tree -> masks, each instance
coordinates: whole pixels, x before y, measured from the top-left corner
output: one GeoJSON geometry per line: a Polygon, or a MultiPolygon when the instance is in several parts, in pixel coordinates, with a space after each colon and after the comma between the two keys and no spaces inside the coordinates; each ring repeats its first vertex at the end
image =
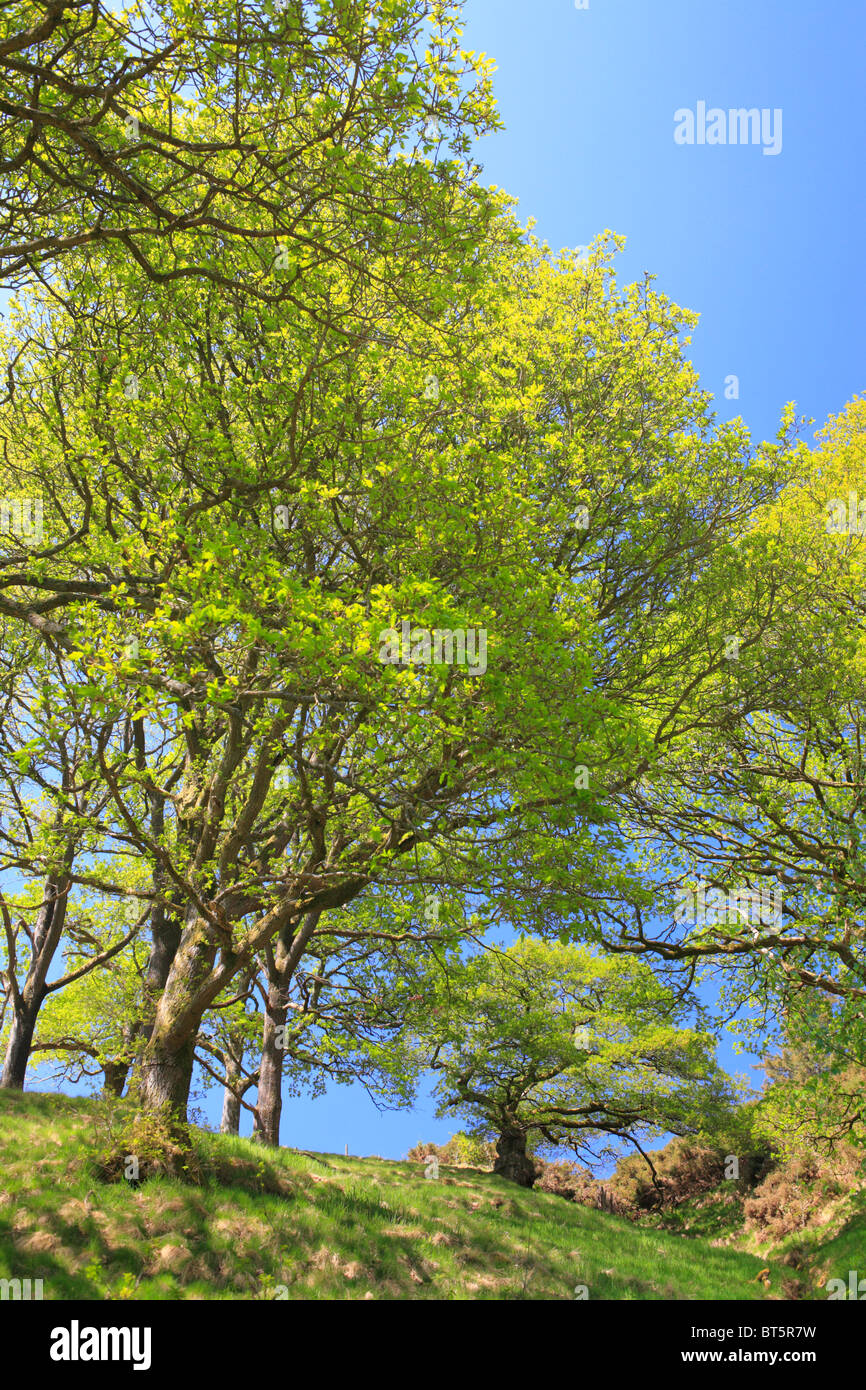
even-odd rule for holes
{"type": "MultiPolygon", "coordinates": [[[[863,1012],[855,999],[834,997],[803,986],[798,993],[789,989],[783,997],[771,1000],[776,1009],[774,1023],[768,1031],[771,1040],[779,1044],[779,1052],[764,1057],[761,1065],[767,1079],[761,1096],[754,1109],[756,1132],[785,1160],[804,1160],[826,1168],[828,1159],[838,1161],[848,1176],[858,1169],[863,1177],[866,1142],[866,1109],[863,1102],[866,1079],[866,1033],[863,1012]]],[[[741,1030],[752,1036],[756,1030],[754,1025],[741,1030]]]]}
{"type": "Polygon", "coordinates": [[[579,947],[553,946],[523,938],[506,950],[488,949],[452,969],[429,997],[413,1033],[427,1063],[437,1074],[438,1114],[458,1117],[469,1124],[472,1135],[497,1141],[496,1171],[523,1186],[532,1186],[536,1168],[527,1155],[527,1141],[584,1155],[596,1140],[617,1136],[643,1152],[642,1142],[669,1132],[680,1134],[704,1132],[723,1119],[735,1096],[732,1086],[714,1062],[714,1043],[709,1034],[682,1026],[690,1011],[688,1002],[660,984],[646,966],[630,959],[605,959],[579,947]]]}
{"type": "Polygon", "coordinates": [[[710,697],[727,704],[727,716],[711,725],[691,707],[683,711],[692,728],[675,756],[660,763],[653,779],[624,793],[622,815],[633,843],[656,874],[655,893],[646,913],[607,914],[609,949],[647,954],[688,969],[726,967],[728,1010],[757,1005],[760,1017],[813,1016],[827,1021],[825,1003],[836,1001],[839,1020],[830,1033],[848,1056],[866,1000],[866,877],[864,873],[864,637],[861,595],[866,557],[858,496],[866,491],[866,400],[857,399],[823,431],[817,451],[803,450],[798,474],[775,503],[757,511],[723,573],[730,628],[741,636],[738,658],[729,662],[710,697]]]}
{"type": "Polygon", "coordinates": [[[106,952],[118,937],[118,920],[135,921],[135,907],[109,900],[102,904],[88,904],[86,933],[80,928],[65,941],[65,962],[68,973],[75,978],[60,991],[48,993],[38,1018],[32,1052],[36,1059],[54,1066],[54,1076],[78,1083],[87,1078],[101,1078],[103,1096],[122,1097],[136,1052],[136,1028],[141,1019],[143,961],[147,958],[140,932],[125,949],[108,956],[106,952]],[[88,966],[98,949],[104,958],[93,968],[79,975],[79,968],[88,966]]]}
{"type": "Polygon", "coordinates": [[[407,1019],[414,1016],[432,970],[445,971],[453,950],[454,930],[444,922],[434,930],[413,924],[411,912],[380,894],[367,893],[343,910],[329,914],[329,931],[320,931],[276,999],[283,1021],[275,1024],[269,1013],[274,1003],[273,951],[264,953],[266,961],[232,987],[231,998],[219,998],[205,1016],[197,1038],[196,1059],[203,1071],[205,1087],[218,1080],[224,1087],[222,1131],[238,1134],[241,1107],[252,1113],[254,1140],[275,1146],[279,1143],[283,1093],[323,1095],[328,1085],[360,1082],[379,1109],[407,1105],[415,1093],[417,1077],[403,1040],[407,1019]],[[259,1091],[254,1105],[243,1098],[253,1084],[259,1091]],[[270,1046],[269,1067],[260,1063],[270,1046]]]}
{"type": "Polygon", "coordinates": [[[16,0],[0,12],[0,110],[5,122],[0,175],[0,278],[12,283],[49,277],[63,260],[92,249],[136,275],[140,283],[213,285],[266,302],[299,305],[334,264],[346,265],[362,287],[370,254],[387,257],[388,273],[410,301],[415,292],[405,272],[406,250],[435,259],[443,237],[463,238],[467,230],[453,196],[473,137],[496,125],[487,63],[461,51],[457,16],[437,0],[348,0],[326,5],[304,0],[160,0],[119,10],[96,0],[45,0],[38,7],[16,0]],[[236,279],[230,255],[240,242],[260,261],[259,273],[236,279]],[[442,154],[435,188],[413,168],[411,156],[442,154]],[[429,238],[417,232],[438,198],[439,229],[429,238]],[[277,259],[287,273],[282,284],[264,274],[277,259]]]}
{"type": "Polygon", "coordinates": [[[214,1009],[205,1017],[197,1038],[196,1059],[203,1072],[205,1090],[213,1080],[219,1080],[223,1088],[223,1101],[220,1128],[221,1133],[239,1135],[240,1115],[246,1093],[258,1081],[258,1071],[245,1069],[245,1058],[260,1032],[260,1021],[254,1007],[256,1002],[254,991],[255,972],[250,970],[234,984],[231,999],[216,1001],[214,1009]],[[220,1066],[222,1075],[215,1074],[212,1062],[220,1066]]]}
{"type": "MultiPolygon", "coordinates": [[[[509,226],[486,240],[470,321],[459,293],[442,311],[451,352],[436,394],[424,390],[431,330],[390,306],[393,341],[358,357],[349,375],[341,361],[305,356],[306,328],[289,318],[263,356],[265,324],[230,302],[176,293],[153,322],[154,388],[126,396],[119,355],[104,367],[84,353],[93,325],[47,305],[18,330],[28,347],[16,368],[16,409],[4,418],[10,474],[26,480],[37,462],[61,537],[46,551],[13,549],[2,611],[40,633],[64,661],[64,699],[92,698],[102,736],[100,774],[111,796],[98,828],[108,841],[134,847],[153,871],[152,902],[176,921],[139,1076],[145,1105],[183,1116],[200,1020],[219,996],[281,932],[292,970],[331,913],[371,886],[417,876],[417,848],[429,847],[428,878],[489,897],[511,914],[588,912],[601,888],[614,880],[607,807],[617,786],[642,774],[667,744],[679,670],[697,685],[720,659],[670,620],[676,604],[757,501],[774,495],[788,463],[783,446],[750,454],[740,428],[714,425],[679,341],[690,318],[645,285],[616,290],[609,242],[586,264],[515,243],[509,226]],[[431,659],[435,633],[491,639],[483,660],[431,659]],[[179,342],[195,345],[195,384],[184,373],[179,342]]],[[[128,312],[146,318],[153,310],[128,288],[128,312]]],[[[122,891],[107,873],[98,882],[106,894],[122,891]]]]}
{"type": "Polygon", "coordinates": [[[107,963],[128,946],[142,926],[143,917],[94,901],[73,883],[73,870],[95,852],[91,828],[109,800],[94,771],[94,746],[86,735],[80,736],[79,721],[57,722],[58,709],[50,689],[58,677],[57,665],[49,653],[17,626],[11,625],[0,664],[0,704],[3,708],[0,735],[0,872],[24,885],[16,892],[0,893],[0,914],[3,924],[0,981],[0,1029],[9,1017],[0,1087],[22,1090],[40,1011],[45,1001],[107,963]],[[51,979],[52,968],[65,941],[69,968],[51,979]]]}
{"type": "MultiPolygon", "coordinates": [[[[289,456],[249,491],[257,540],[263,517],[272,531],[274,487],[297,471],[297,432],[306,400],[342,379],[358,350],[415,316],[424,326],[425,360],[431,361],[431,322],[442,315],[443,292],[473,281],[473,249],[499,199],[474,184],[468,142],[493,120],[485,63],[460,52],[454,17],[443,6],[398,4],[281,5],[276,19],[271,6],[162,6],[118,17],[96,5],[53,4],[43,25],[15,30],[23,9],[13,5],[0,54],[18,87],[6,107],[22,143],[9,167],[33,169],[33,184],[7,198],[8,225],[25,239],[9,249],[13,277],[58,256],[45,303],[63,306],[68,328],[60,351],[75,391],[95,367],[101,405],[138,400],[138,363],[151,361],[152,330],[168,317],[183,346],[162,335],[168,372],[156,372],[166,407],[173,390],[196,402],[189,355],[196,359],[211,396],[200,424],[232,434],[223,394],[228,370],[236,400],[248,391],[250,370],[266,397],[268,450],[284,431],[289,456]],[[266,358],[266,337],[277,328],[285,332],[275,374],[266,358]],[[64,113],[31,102],[59,89],[70,99],[64,113]],[[45,227],[68,213],[76,235],[45,236],[45,227]],[[144,138],[130,150],[115,117],[144,138]],[[249,298],[268,308],[256,317],[243,308],[249,298]],[[138,45],[146,51],[140,67],[129,56],[138,45]],[[212,288],[200,314],[202,280],[212,288]],[[26,239],[34,218],[41,222],[38,237],[26,239]],[[36,66],[16,56],[33,48],[36,66]],[[300,380],[293,403],[285,383],[300,380]],[[213,347],[222,355],[215,382],[213,347]],[[96,205],[94,226],[81,230],[96,205]],[[154,283],[144,294],[141,272],[154,283]],[[193,332],[183,310],[193,308],[193,332]]],[[[25,556],[14,542],[6,559],[6,615],[21,619],[66,655],[84,656],[73,633],[44,614],[91,603],[103,614],[118,611],[114,578],[121,578],[126,622],[153,608],[152,548],[143,553],[144,574],[133,575],[114,525],[120,496],[92,453],[52,477],[33,467],[27,443],[11,478],[14,489],[47,491],[67,540],[25,556]],[[102,524],[110,545],[88,544],[102,524]],[[17,599],[36,590],[26,618],[17,599]]],[[[134,789],[150,821],[143,843],[153,867],[152,953],[147,980],[151,998],[163,990],[181,937],[185,905],[169,867],[157,852],[178,768],[168,768],[165,777],[134,789]]],[[[125,498],[134,519],[149,502],[162,522],[178,475],[160,467],[158,480],[137,474],[125,498]]],[[[102,661],[85,658],[91,675],[122,670],[133,687],[136,662],[117,662],[129,635],[108,621],[102,661]]],[[[147,742],[158,725],[125,707],[121,723],[132,734],[136,777],[157,754],[147,742]]],[[[20,419],[28,388],[9,371],[10,418],[20,419]]],[[[165,691],[195,704],[202,693],[169,678],[165,691]]],[[[241,479],[224,474],[212,500],[234,496],[241,479]]],[[[195,486],[185,499],[194,511],[212,506],[195,486]]],[[[107,439],[98,422],[91,440],[100,459],[107,439]]],[[[340,390],[326,408],[339,421],[340,390]]],[[[70,381],[62,370],[61,395],[70,403],[70,381]]],[[[26,342],[9,345],[16,362],[26,342]]]]}

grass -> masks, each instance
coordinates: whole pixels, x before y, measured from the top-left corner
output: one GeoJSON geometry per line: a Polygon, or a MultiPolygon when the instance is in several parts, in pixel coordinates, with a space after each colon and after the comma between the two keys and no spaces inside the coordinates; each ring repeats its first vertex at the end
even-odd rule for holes
{"type": "MultiPolygon", "coordinates": [[[[44,1299],[299,1299],[574,1300],[576,1286],[585,1285],[591,1300],[756,1300],[780,1298],[792,1271],[779,1261],[713,1244],[707,1236],[653,1229],[540,1192],[524,1191],[487,1172],[441,1168],[438,1180],[424,1180],[423,1164],[259,1148],[249,1141],[194,1131],[194,1145],[204,1180],[196,1186],[160,1176],[133,1186],[100,1180],[98,1159],[110,1140],[111,1111],[101,1102],[45,1094],[0,1092],[0,1278],[43,1279],[44,1299]]],[[[817,1279],[859,1267],[866,1273],[866,1231],[860,1228],[811,1253],[817,1279]]],[[[826,1297],[816,1284],[804,1297],[826,1297]]]]}

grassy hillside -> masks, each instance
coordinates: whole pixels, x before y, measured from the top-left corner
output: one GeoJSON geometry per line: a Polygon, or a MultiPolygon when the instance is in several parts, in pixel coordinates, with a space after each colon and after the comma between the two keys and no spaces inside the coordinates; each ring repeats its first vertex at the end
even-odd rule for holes
{"type": "MultiPolygon", "coordinates": [[[[439,1180],[425,1180],[422,1164],[261,1149],[249,1142],[196,1131],[195,1144],[203,1175],[201,1186],[156,1177],[135,1188],[98,1179],[99,1156],[109,1140],[109,1112],[98,1102],[51,1095],[0,1093],[0,1278],[43,1278],[45,1299],[511,1299],[573,1300],[577,1284],[587,1285],[590,1300],[779,1299],[792,1271],[780,1262],[714,1245],[709,1239],[653,1229],[546,1194],[521,1190],[490,1174],[468,1169],[440,1169],[439,1180]]],[[[837,1237],[839,1270],[866,1266],[866,1229],[837,1237]]],[[[804,1296],[824,1298],[816,1284],[804,1296]]]]}

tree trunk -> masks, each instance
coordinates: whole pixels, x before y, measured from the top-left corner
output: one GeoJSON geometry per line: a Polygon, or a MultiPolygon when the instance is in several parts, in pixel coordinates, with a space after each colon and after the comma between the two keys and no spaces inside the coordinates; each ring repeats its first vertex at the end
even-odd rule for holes
{"type": "Polygon", "coordinates": [[[177,1134],[187,1124],[187,1110],[194,1060],[195,1044],[202,1018],[219,988],[208,988],[208,981],[216,954],[216,946],[201,921],[193,920],[184,933],[169,970],[165,986],[157,1004],[147,1043],[139,1065],[138,1091],[143,1109],[148,1114],[162,1113],[177,1134]]]}
{"type": "Polygon", "coordinates": [[[103,1097],[122,1097],[130,1066],[128,1062],[118,1061],[106,1061],[103,1065],[103,1097]]]}
{"type": "Polygon", "coordinates": [[[240,1113],[241,1107],[239,1098],[232,1088],[233,1083],[238,1083],[240,1076],[240,1066],[234,1058],[227,1056],[226,1061],[226,1085],[224,1089],[222,1113],[220,1127],[221,1133],[239,1136],[240,1113]]]}
{"type": "Polygon", "coordinates": [[[176,1047],[154,1045],[153,1035],[142,1065],[140,1091],[144,1110],[151,1113],[164,1112],[169,1121],[182,1127],[187,1123],[187,1109],[193,1069],[195,1038],[194,1032],[184,1043],[176,1047]]]}
{"type": "MultiPolygon", "coordinates": [[[[170,885],[164,869],[158,865],[153,874],[153,886],[156,897],[150,920],[151,946],[144,979],[144,1006],[141,1016],[133,1023],[132,1036],[139,1062],[152,1033],[154,1016],[180,944],[182,932],[182,913],[180,907],[170,903],[170,885]]],[[[159,842],[164,835],[164,798],[154,792],[151,802],[151,833],[154,841],[159,842]]],[[[144,773],[146,764],[143,723],[137,719],[134,723],[137,768],[144,773]]]]}
{"type": "MultiPolygon", "coordinates": [[[[246,1049],[246,1041],[243,1027],[230,1021],[226,1025],[226,1043],[219,1055],[225,1074],[225,1081],[220,1132],[239,1136],[241,1101],[253,1081],[250,1077],[242,1084],[242,1078],[246,1049]]],[[[239,997],[246,997],[252,989],[256,973],[255,968],[249,968],[240,981],[237,991],[239,997]]]]}
{"type": "Polygon", "coordinates": [[[142,1011],[131,1026],[131,1039],[134,1051],[134,1067],[143,1067],[145,1053],[153,1032],[155,1015],[179,945],[182,930],[179,920],[168,915],[161,907],[155,909],[151,921],[151,947],[145,973],[142,1011]]]}
{"type": "Polygon", "coordinates": [[[272,1147],[279,1147],[280,1122],[282,1105],[282,1081],[285,1027],[288,1011],[285,987],[278,981],[270,981],[263,1027],[262,1048],[254,1122],[253,1139],[272,1147]]]}
{"type": "MultiPolygon", "coordinates": [[[[197,1035],[205,1012],[229,981],[249,966],[249,961],[233,956],[228,969],[213,971],[218,947],[210,925],[192,916],[184,928],[179,946],[172,961],[164,989],[158,1002],[148,1042],[142,1058],[139,1091],[144,1113],[162,1112],[170,1116],[176,1133],[185,1125],[197,1035]]],[[[303,926],[292,939],[290,949],[284,959],[285,975],[290,978],[321,913],[321,908],[307,913],[303,926]]]]}
{"type": "Polygon", "coordinates": [[[41,998],[35,998],[28,1002],[22,1000],[20,1006],[14,1013],[9,1037],[0,1088],[23,1091],[26,1072],[31,1052],[33,1039],[41,998]]]}
{"type": "Polygon", "coordinates": [[[526,1153],[526,1135],[522,1133],[508,1132],[500,1135],[497,1141],[497,1155],[494,1165],[494,1172],[522,1187],[533,1187],[537,1174],[535,1165],[526,1153]]]}
{"type": "Polygon", "coordinates": [[[298,923],[297,919],[286,924],[279,934],[274,955],[270,957],[268,998],[263,1025],[262,1051],[255,1111],[253,1139],[272,1147],[279,1147],[285,1026],[288,1014],[288,992],[294,973],[321,916],[321,909],[313,909],[298,923]]]}
{"type": "MultiPolygon", "coordinates": [[[[46,879],[42,905],[38,911],[33,932],[32,955],[24,986],[13,1000],[13,1018],[0,1087],[4,1089],[23,1090],[38,1014],[46,994],[46,981],[49,969],[61,939],[66,916],[67,899],[70,881],[66,876],[46,879]]],[[[67,851],[67,867],[71,863],[72,851],[67,851]]]]}
{"type": "MultiPolygon", "coordinates": [[[[164,988],[181,939],[181,923],[177,916],[168,913],[160,907],[155,910],[151,923],[151,931],[152,943],[145,976],[145,990],[148,997],[156,1002],[164,988]]],[[[144,1020],[145,1036],[149,1036],[150,1020],[144,1020]]]]}
{"type": "Polygon", "coordinates": [[[182,925],[178,915],[167,912],[161,904],[154,909],[150,923],[151,946],[144,978],[144,1008],[142,1014],[136,1021],[132,1030],[139,1054],[146,1046],[152,1032],[154,1015],[166,983],[181,940],[182,925]]]}

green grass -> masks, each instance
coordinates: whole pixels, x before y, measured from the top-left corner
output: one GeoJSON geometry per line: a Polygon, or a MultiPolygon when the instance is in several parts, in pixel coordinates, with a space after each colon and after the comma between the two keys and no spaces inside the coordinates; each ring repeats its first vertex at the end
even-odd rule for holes
{"type": "MultiPolygon", "coordinates": [[[[542,1193],[522,1190],[487,1172],[441,1167],[438,1181],[424,1180],[423,1164],[262,1149],[250,1142],[194,1131],[194,1143],[204,1180],[198,1186],[156,1177],[136,1188],[98,1179],[98,1161],[109,1140],[110,1111],[101,1103],[45,1094],[0,1092],[0,1278],[43,1278],[45,1299],[338,1299],[573,1300],[577,1285],[586,1285],[590,1300],[754,1300],[783,1297],[782,1284],[792,1273],[779,1262],[715,1245],[706,1237],[652,1229],[542,1193]],[[769,1268],[769,1288],[756,1276],[769,1268]]],[[[849,1239],[836,1238],[839,1271],[866,1266],[863,1229],[849,1239]]],[[[816,1288],[806,1297],[826,1297],[816,1288]]]]}
{"type": "MultiPolygon", "coordinates": [[[[855,1271],[859,1279],[866,1279],[866,1217],[859,1215],[850,1220],[839,1234],[823,1243],[817,1242],[802,1242],[800,1248],[802,1259],[802,1268],[812,1285],[819,1283],[823,1288],[830,1278],[841,1278],[847,1286],[849,1282],[849,1271],[855,1271]]],[[[859,1296],[858,1302],[866,1296],[865,1292],[859,1296]]]]}
{"type": "Polygon", "coordinates": [[[849,1286],[849,1271],[857,1271],[857,1279],[866,1279],[866,1190],[856,1188],[846,1192],[838,1182],[830,1183],[819,1178],[809,1185],[825,1192],[827,1199],[818,1219],[783,1237],[770,1238],[766,1233],[744,1228],[741,1204],[731,1193],[722,1188],[682,1202],[678,1207],[647,1215],[648,1223],[662,1231],[691,1238],[701,1236],[742,1252],[754,1254],[762,1261],[770,1256],[785,1268],[780,1285],[783,1297],[801,1299],[827,1299],[826,1287],[829,1279],[840,1278],[849,1286]]]}

